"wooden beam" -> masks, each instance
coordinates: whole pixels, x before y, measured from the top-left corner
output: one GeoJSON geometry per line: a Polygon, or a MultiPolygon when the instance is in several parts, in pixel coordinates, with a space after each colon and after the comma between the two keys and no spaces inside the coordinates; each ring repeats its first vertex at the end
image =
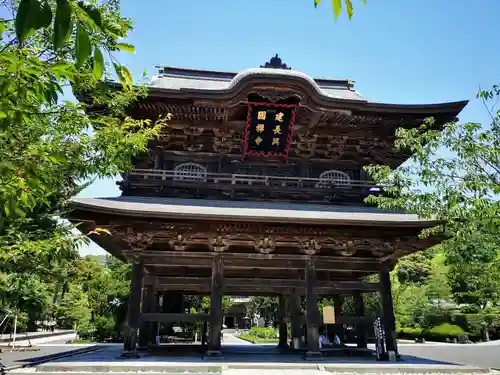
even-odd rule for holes
{"type": "MultiPolygon", "coordinates": [[[[249,268],[270,269],[295,269],[299,270],[303,269],[308,256],[299,254],[295,255],[273,254],[241,253],[239,254],[233,253],[219,254],[222,256],[225,269],[249,268]]],[[[217,253],[205,252],[191,252],[187,251],[181,252],[151,250],[141,251],[141,258],[146,265],[176,267],[212,267],[212,257],[217,253]]],[[[377,272],[380,268],[380,262],[378,258],[347,257],[323,256],[319,255],[314,257],[317,270],[337,270],[340,272],[349,272],[353,270],[364,270],[372,272],[377,272]]],[[[123,252],[128,256],[136,255],[138,253],[133,250],[127,250],[123,252]]]]}
{"type": "MultiPolygon", "coordinates": [[[[224,288],[228,290],[235,289],[245,290],[245,288],[252,289],[297,289],[304,290],[306,287],[306,283],[304,280],[282,279],[248,278],[224,278],[224,288]]],[[[211,279],[207,277],[168,277],[158,276],[156,279],[158,287],[163,288],[169,287],[173,290],[188,290],[192,289],[197,290],[209,290],[211,286],[211,279]]],[[[376,292],[380,288],[379,283],[366,283],[359,281],[321,281],[317,280],[317,289],[329,289],[341,291],[356,291],[376,292]]],[[[148,276],[146,279],[148,283],[152,282],[154,276],[148,276]]]]}
{"type": "MultiPolygon", "coordinates": [[[[335,326],[336,325],[362,325],[366,327],[371,326],[376,319],[378,317],[374,316],[340,316],[336,318],[335,326]]],[[[305,324],[305,315],[300,315],[297,320],[300,324],[300,325],[305,324]]]]}
{"type": "Polygon", "coordinates": [[[209,318],[209,314],[203,313],[196,314],[180,313],[142,313],[140,318],[142,322],[159,322],[163,323],[176,322],[174,323],[181,322],[191,322],[196,321],[205,320],[209,318]]]}

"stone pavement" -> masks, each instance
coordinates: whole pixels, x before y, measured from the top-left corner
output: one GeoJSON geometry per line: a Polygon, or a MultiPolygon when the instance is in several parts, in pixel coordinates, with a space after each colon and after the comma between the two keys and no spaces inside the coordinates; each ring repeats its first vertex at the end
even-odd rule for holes
{"type": "MultiPolygon", "coordinates": [[[[162,375],[178,373],[193,374],[204,374],[243,375],[259,373],[259,375],[289,374],[300,375],[320,375],[326,372],[335,373],[370,374],[395,373],[399,374],[408,373],[447,373],[460,374],[487,373],[488,369],[482,369],[469,366],[458,366],[449,364],[409,357],[402,362],[393,363],[377,362],[372,358],[334,357],[323,357],[313,361],[304,360],[303,356],[296,354],[280,354],[278,350],[270,346],[263,346],[258,352],[259,345],[250,345],[247,350],[241,345],[225,345],[223,349],[224,353],[222,357],[178,356],[151,356],[145,355],[135,359],[127,359],[119,358],[122,350],[122,345],[103,346],[100,350],[66,359],[61,359],[37,366],[38,375],[60,375],[63,371],[66,375],[91,373],[102,375],[113,373],[149,373],[153,375],[162,375]]],[[[20,371],[18,375],[29,375],[27,370],[20,371]]]]}
{"type": "Polygon", "coordinates": [[[252,346],[253,344],[249,342],[236,337],[234,333],[227,331],[223,333],[222,345],[233,345],[248,346],[252,346]]]}
{"type": "MultiPolygon", "coordinates": [[[[85,374],[104,375],[128,373],[130,375],[147,372],[151,375],[192,374],[253,375],[257,372],[262,375],[320,375],[325,373],[362,374],[381,374],[390,373],[395,374],[418,373],[435,374],[439,373],[458,374],[486,373],[490,370],[478,367],[454,365],[441,360],[443,347],[447,346],[451,349],[466,349],[466,346],[441,344],[438,350],[436,345],[405,344],[400,346],[404,360],[397,363],[377,362],[372,358],[342,357],[322,357],[314,361],[306,360],[300,354],[292,353],[285,354],[279,351],[275,345],[254,345],[236,337],[229,332],[225,332],[223,342],[223,357],[181,356],[152,356],[145,354],[136,359],[121,359],[122,344],[114,344],[100,345],[98,350],[67,358],[56,359],[33,368],[14,370],[17,375],[31,375],[36,372],[40,375],[76,375],[85,374]],[[433,355],[418,357],[412,351],[424,350],[433,355]]],[[[483,349],[487,346],[482,345],[474,348],[483,349]]],[[[499,345],[491,345],[492,348],[498,349],[499,345]]],[[[66,345],[69,349],[78,345],[66,345]]],[[[42,349],[56,348],[48,346],[42,349]]],[[[80,347],[92,346],[87,344],[80,347]]]]}
{"type": "Polygon", "coordinates": [[[487,367],[493,369],[500,370],[500,345],[495,342],[490,343],[472,344],[442,344],[438,345],[432,344],[408,344],[399,346],[399,352],[404,355],[457,364],[465,364],[473,366],[487,367]]]}

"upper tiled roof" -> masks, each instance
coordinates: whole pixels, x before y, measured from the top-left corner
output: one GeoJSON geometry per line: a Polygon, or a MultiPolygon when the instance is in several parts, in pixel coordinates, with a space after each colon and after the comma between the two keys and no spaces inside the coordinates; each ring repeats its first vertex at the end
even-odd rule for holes
{"type": "Polygon", "coordinates": [[[349,80],[314,79],[304,73],[292,70],[261,68],[246,69],[238,73],[220,72],[165,67],[160,69],[159,75],[153,77],[150,86],[158,89],[181,90],[185,89],[206,90],[227,90],[236,86],[239,81],[249,76],[262,76],[280,78],[289,77],[300,78],[309,82],[314,89],[320,94],[335,99],[364,100],[354,89],[353,81],[349,80]]]}

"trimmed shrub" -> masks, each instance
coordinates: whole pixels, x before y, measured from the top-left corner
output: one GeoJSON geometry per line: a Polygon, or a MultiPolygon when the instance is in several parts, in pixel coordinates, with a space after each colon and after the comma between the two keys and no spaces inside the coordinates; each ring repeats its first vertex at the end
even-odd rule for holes
{"type": "Polygon", "coordinates": [[[421,328],[403,327],[398,330],[397,334],[398,338],[403,339],[413,340],[422,337],[423,330],[421,328]]]}
{"type": "Polygon", "coordinates": [[[273,328],[252,328],[249,333],[252,336],[263,339],[276,339],[277,337],[277,333],[275,329],[273,328]]]}
{"type": "Polygon", "coordinates": [[[438,341],[445,341],[448,339],[458,339],[462,336],[468,334],[460,326],[448,323],[444,323],[437,326],[435,326],[425,331],[424,332],[424,337],[429,340],[438,341]]]}

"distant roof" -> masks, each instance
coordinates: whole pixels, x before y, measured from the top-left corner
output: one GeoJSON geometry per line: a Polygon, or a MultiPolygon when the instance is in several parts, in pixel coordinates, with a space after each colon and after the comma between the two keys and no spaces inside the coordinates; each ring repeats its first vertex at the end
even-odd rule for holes
{"type": "Polygon", "coordinates": [[[283,222],[292,221],[296,223],[327,223],[349,225],[360,225],[381,226],[385,225],[404,226],[432,226],[434,222],[421,219],[417,215],[368,207],[360,207],[325,205],[301,204],[291,204],[271,202],[257,202],[222,200],[166,198],[152,197],[123,196],[114,198],[72,198],[72,205],[75,209],[105,214],[124,215],[135,217],[162,218],[187,218],[213,220],[268,222],[283,222]]]}
{"type": "Polygon", "coordinates": [[[170,67],[160,67],[158,75],[153,77],[150,86],[154,88],[176,90],[188,89],[203,90],[226,90],[235,87],[239,81],[248,76],[255,75],[290,77],[301,78],[308,81],[322,94],[328,97],[337,99],[364,100],[354,89],[354,81],[346,79],[325,79],[321,78],[315,79],[304,73],[287,69],[257,68],[247,69],[237,73],[189,69],[170,67]]]}

